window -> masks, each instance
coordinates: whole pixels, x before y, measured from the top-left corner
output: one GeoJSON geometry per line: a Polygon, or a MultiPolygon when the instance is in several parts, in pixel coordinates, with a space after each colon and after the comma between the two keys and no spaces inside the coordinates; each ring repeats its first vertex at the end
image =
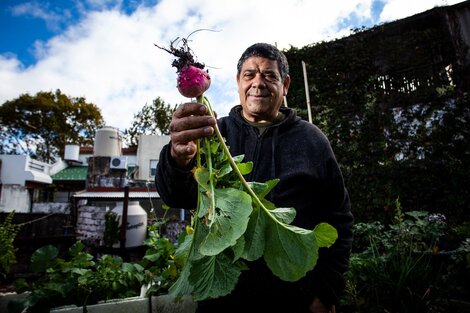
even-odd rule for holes
{"type": "Polygon", "coordinates": [[[156,174],[156,169],[158,162],[158,160],[150,160],[150,176],[154,177],[156,174]]]}

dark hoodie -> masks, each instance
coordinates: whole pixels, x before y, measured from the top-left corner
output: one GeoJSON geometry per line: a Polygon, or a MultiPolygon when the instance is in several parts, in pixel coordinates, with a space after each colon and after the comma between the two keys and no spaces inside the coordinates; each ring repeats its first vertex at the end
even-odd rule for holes
{"type": "MultiPolygon", "coordinates": [[[[347,269],[352,242],[352,231],[353,217],[350,211],[349,197],[338,165],[328,139],[316,126],[299,118],[294,110],[283,107],[279,110],[286,116],[283,120],[269,127],[260,135],[257,129],[246,122],[241,116],[242,106],[235,106],[227,117],[223,117],[218,120],[218,126],[233,156],[244,154],[244,162],[252,161],[254,166],[252,172],[246,177],[247,181],[265,182],[279,177],[279,182],[267,198],[278,207],[295,207],[297,214],[292,224],[307,229],[312,229],[320,222],[327,222],[338,230],[338,238],[334,245],[329,248],[321,248],[319,252],[320,256],[316,267],[303,278],[296,282],[284,282],[272,274],[262,258],[249,264],[250,270],[243,272],[234,291],[228,296],[199,303],[199,312],[249,312],[257,310],[261,312],[308,312],[308,307],[315,296],[319,297],[325,305],[337,304],[345,285],[344,273],[347,269]]],[[[168,206],[195,209],[197,188],[190,170],[182,171],[175,167],[170,155],[170,144],[163,148],[157,168],[156,182],[158,193],[168,206]]]]}

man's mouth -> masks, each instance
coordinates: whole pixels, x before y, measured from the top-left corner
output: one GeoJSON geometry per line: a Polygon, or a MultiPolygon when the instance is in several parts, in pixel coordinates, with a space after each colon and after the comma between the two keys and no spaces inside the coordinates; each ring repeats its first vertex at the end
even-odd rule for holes
{"type": "Polygon", "coordinates": [[[249,97],[260,98],[264,98],[269,96],[269,94],[248,94],[249,97]]]}

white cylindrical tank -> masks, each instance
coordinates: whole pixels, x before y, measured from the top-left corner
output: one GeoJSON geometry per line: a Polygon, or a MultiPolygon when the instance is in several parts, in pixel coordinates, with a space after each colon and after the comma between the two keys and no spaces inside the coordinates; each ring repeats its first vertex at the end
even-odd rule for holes
{"type": "MultiPolygon", "coordinates": [[[[126,230],[126,242],[125,247],[135,247],[142,246],[147,234],[147,214],[145,210],[140,206],[139,201],[128,201],[127,227],[126,230]]],[[[119,219],[119,224],[121,225],[123,210],[124,202],[117,202],[116,206],[111,210],[118,215],[119,219]]],[[[113,247],[120,247],[120,243],[118,243],[113,245],[113,247]]]]}
{"type": "Polygon", "coordinates": [[[110,126],[105,126],[97,131],[95,138],[94,147],[94,156],[110,157],[115,156],[121,156],[121,150],[122,144],[118,129],[110,126]]]}
{"type": "Polygon", "coordinates": [[[64,151],[64,160],[77,161],[79,160],[79,152],[80,148],[79,145],[66,145],[64,151]]]}

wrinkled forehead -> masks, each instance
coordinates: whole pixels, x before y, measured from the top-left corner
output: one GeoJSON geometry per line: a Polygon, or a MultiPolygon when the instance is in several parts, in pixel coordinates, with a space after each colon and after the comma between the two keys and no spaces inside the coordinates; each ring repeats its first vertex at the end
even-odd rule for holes
{"type": "Polygon", "coordinates": [[[256,56],[252,56],[248,58],[242,63],[241,70],[244,71],[248,70],[261,71],[270,71],[279,73],[279,68],[276,60],[274,60],[264,57],[256,56]]]}

